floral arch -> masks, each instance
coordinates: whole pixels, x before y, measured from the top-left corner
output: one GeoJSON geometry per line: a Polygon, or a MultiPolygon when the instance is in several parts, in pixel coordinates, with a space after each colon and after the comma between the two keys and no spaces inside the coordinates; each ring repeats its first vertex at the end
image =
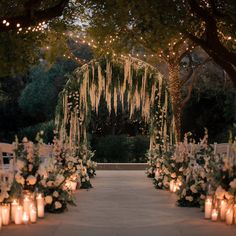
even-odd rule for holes
{"type": "Polygon", "coordinates": [[[149,64],[136,58],[123,56],[121,57],[104,58],[97,60],[93,60],[83,66],[78,68],[70,75],[65,87],[60,96],[56,112],[56,126],[61,140],[69,144],[70,149],[81,144],[87,144],[87,131],[88,115],[90,110],[94,110],[98,112],[99,103],[102,95],[105,99],[109,113],[113,109],[117,114],[117,105],[120,101],[123,109],[125,105],[131,118],[135,111],[139,111],[142,117],[150,126],[150,149],[158,147],[167,148],[168,144],[173,144],[175,141],[175,135],[174,118],[172,112],[172,107],[167,84],[162,75],[156,68],[149,64]]]}

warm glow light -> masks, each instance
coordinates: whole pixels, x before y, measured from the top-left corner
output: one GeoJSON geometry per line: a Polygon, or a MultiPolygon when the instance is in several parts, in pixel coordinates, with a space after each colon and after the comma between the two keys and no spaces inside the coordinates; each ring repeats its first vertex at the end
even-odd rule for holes
{"type": "Polygon", "coordinates": [[[24,224],[28,224],[29,220],[29,215],[25,212],[24,211],[22,219],[24,223],[24,224]]]}

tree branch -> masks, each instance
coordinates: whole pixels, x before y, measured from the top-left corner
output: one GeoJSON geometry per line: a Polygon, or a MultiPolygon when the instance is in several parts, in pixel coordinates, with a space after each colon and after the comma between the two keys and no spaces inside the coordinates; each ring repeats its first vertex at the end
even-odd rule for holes
{"type": "Polygon", "coordinates": [[[62,15],[63,11],[67,4],[68,4],[69,0],[60,0],[57,4],[43,10],[42,10],[38,8],[36,10],[35,6],[37,6],[41,4],[42,0],[37,0],[36,1],[29,0],[25,6],[26,9],[28,9],[24,14],[14,17],[8,17],[10,18],[5,17],[1,17],[0,20],[1,24],[0,25],[0,32],[12,30],[16,29],[17,27],[18,22],[22,28],[23,27],[33,26],[40,22],[50,20],[54,18],[62,15]],[[2,24],[3,20],[5,20],[10,23],[9,27],[4,24],[2,24]]]}

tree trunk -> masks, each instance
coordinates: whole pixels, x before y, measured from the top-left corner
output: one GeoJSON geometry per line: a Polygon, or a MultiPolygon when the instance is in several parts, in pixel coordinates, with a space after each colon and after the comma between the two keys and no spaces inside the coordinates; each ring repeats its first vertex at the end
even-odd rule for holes
{"type": "Polygon", "coordinates": [[[169,63],[168,67],[169,71],[169,89],[172,101],[172,106],[175,123],[175,134],[176,142],[179,142],[181,139],[181,86],[179,78],[179,65],[170,65],[169,63]]]}

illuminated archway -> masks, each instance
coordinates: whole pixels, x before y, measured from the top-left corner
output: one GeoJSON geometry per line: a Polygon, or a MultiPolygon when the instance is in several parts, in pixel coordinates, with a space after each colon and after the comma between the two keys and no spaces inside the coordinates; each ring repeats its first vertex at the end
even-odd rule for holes
{"type": "Polygon", "coordinates": [[[87,133],[86,129],[88,112],[92,110],[98,111],[98,108],[101,96],[104,96],[109,112],[113,109],[117,113],[117,105],[119,101],[125,107],[125,101],[131,118],[136,110],[139,110],[143,119],[150,124],[150,149],[157,147],[166,148],[168,144],[173,144],[175,140],[175,130],[172,112],[172,107],[166,81],[157,69],[149,64],[136,58],[128,57],[115,57],[97,60],[92,61],[75,70],[73,74],[69,76],[69,80],[66,84],[64,89],[61,94],[56,114],[56,125],[59,132],[60,139],[68,143],[71,148],[78,146],[82,143],[87,143],[87,133]]]}

